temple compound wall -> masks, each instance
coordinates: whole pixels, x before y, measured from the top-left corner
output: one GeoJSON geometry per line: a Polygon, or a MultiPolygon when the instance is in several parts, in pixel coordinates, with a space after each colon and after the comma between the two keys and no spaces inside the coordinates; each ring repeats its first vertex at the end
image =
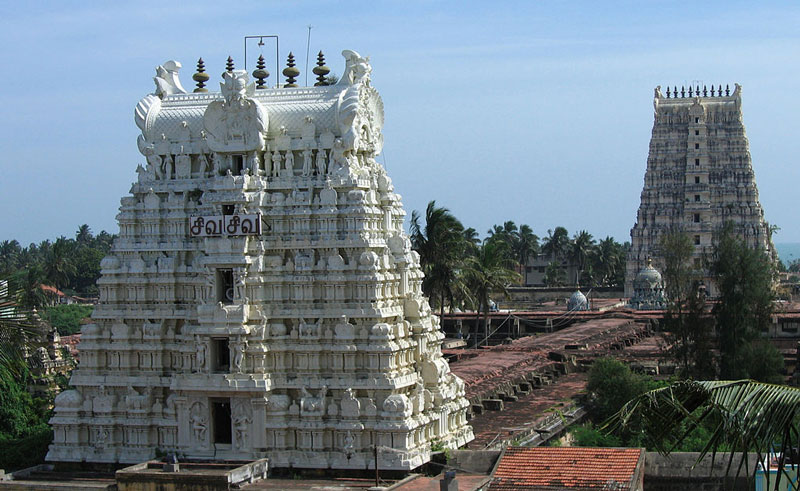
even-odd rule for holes
{"type": "MultiPolygon", "coordinates": [[[[664,269],[659,248],[662,237],[671,230],[680,230],[686,233],[694,245],[692,261],[695,268],[703,270],[703,256],[712,252],[716,235],[727,221],[733,223],[735,232],[751,247],[761,247],[774,255],[769,226],[760,203],[745,130],[742,120],[741,100],[742,90],[738,83],[732,92],[728,87],[690,87],[688,91],[668,88],[665,97],[659,85],[654,91],[654,121],[641,200],[636,222],[631,231],[631,246],[626,265],[625,296],[632,297],[633,281],[639,271],[646,267],[650,256],[658,269],[664,269]]],[[[704,280],[709,296],[717,296],[716,288],[706,272],[704,280]]]]}
{"type": "Polygon", "coordinates": [[[372,468],[372,448],[378,445],[380,469],[411,469],[429,461],[432,443],[455,449],[471,440],[463,382],[451,373],[439,349],[444,336],[422,293],[419,260],[403,230],[404,210],[385,170],[375,159],[382,149],[383,103],[370,81],[371,64],[354,51],[343,51],[346,64],[341,80],[335,85],[265,87],[262,69],[257,87],[230,60],[219,92],[206,92],[202,82],[208,78],[199,62],[196,91],[185,92],[178,76],[180,64],[172,60],[157,68],[156,91],[137,103],[138,147],[147,160],[119,211],[120,236],[101,265],[100,300],[91,323],[82,329],[80,366],[71,377],[73,387],[56,397],[49,461],[140,462],[171,451],[181,458],[250,460],[268,456],[272,467],[330,468],[372,468]]]}

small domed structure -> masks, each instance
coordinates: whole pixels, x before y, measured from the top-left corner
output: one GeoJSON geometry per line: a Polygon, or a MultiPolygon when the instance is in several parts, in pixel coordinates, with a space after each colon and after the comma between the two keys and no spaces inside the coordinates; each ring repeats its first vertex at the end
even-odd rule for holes
{"type": "Polygon", "coordinates": [[[588,306],[588,302],[586,297],[579,289],[572,294],[567,303],[568,311],[582,311],[589,310],[588,306]]]}
{"type": "Polygon", "coordinates": [[[662,310],[666,308],[666,300],[664,294],[664,288],[662,276],[652,265],[652,260],[648,258],[646,267],[639,272],[634,280],[634,294],[631,299],[630,306],[635,309],[642,310],[662,310]]]}

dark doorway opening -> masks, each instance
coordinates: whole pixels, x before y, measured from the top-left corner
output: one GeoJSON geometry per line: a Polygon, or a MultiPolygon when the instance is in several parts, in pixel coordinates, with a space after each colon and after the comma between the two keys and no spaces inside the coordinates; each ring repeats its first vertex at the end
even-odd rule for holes
{"type": "Polygon", "coordinates": [[[230,355],[229,342],[228,338],[213,339],[214,353],[214,372],[221,372],[226,373],[230,371],[230,355]]]}
{"type": "Polygon", "coordinates": [[[212,406],[213,434],[214,443],[219,444],[232,444],[231,413],[230,400],[221,400],[219,401],[213,401],[212,406]]]}

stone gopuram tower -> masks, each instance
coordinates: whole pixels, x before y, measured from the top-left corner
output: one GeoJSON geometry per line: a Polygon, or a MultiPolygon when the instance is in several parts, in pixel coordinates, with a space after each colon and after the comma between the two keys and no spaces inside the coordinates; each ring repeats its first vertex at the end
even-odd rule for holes
{"type": "MultiPolygon", "coordinates": [[[[380,469],[409,470],[429,461],[432,443],[455,449],[471,440],[463,382],[452,374],[439,349],[444,336],[421,291],[422,272],[403,228],[404,210],[385,170],[375,159],[382,149],[383,103],[370,82],[371,64],[353,51],[343,51],[346,63],[340,82],[328,86],[323,75],[315,87],[295,87],[297,73],[290,58],[286,85],[267,89],[263,60],[259,60],[255,84],[229,60],[219,92],[208,92],[202,59],[194,76],[199,88],[188,94],[177,77],[181,65],[173,60],[157,68],[156,91],[138,102],[134,119],[142,132],[137,143],[148,164],[137,169],[138,181],[121,201],[118,240],[101,265],[100,300],[91,323],[82,329],[80,366],[70,379],[73,387],[56,398],[50,461],[139,462],[163,453],[205,460],[270,458],[273,467],[366,469],[374,466],[373,449],[377,445],[380,469]]],[[[316,72],[327,72],[321,53],[316,72]]]]}
{"type": "MultiPolygon", "coordinates": [[[[769,228],[760,204],[747,139],[742,121],[741,100],[741,86],[736,84],[732,94],[728,87],[695,87],[667,90],[665,98],[659,86],[654,91],[654,123],[637,221],[631,231],[631,247],[626,266],[625,296],[632,297],[633,283],[638,272],[647,266],[649,256],[661,268],[659,246],[661,237],[670,230],[678,229],[688,234],[695,246],[693,260],[696,267],[701,268],[703,255],[711,252],[714,235],[729,221],[734,223],[736,233],[751,247],[761,247],[774,254],[769,228]]],[[[707,292],[711,297],[717,294],[715,285],[706,277],[707,292]]]]}

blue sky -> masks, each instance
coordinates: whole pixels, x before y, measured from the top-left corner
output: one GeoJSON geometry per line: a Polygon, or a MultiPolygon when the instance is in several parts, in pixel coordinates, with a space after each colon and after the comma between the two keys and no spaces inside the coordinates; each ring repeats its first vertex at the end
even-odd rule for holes
{"type": "MultiPolygon", "coordinates": [[[[408,212],[422,210],[432,198],[483,234],[493,224],[508,220],[529,224],[540,237],[559,224],[573,233],[584,228],[600,239],[608,234],[625,241],[634,223],[645,170],[652,119],[653,87],[691,83],[742,84],[744,119],[761,199],[768,221],[782,228],[775,241],[800,242],[795,200],[800,168],[797,164],[800,63],[800,5],[788,2],[488,2],[407,1],[400,2],[270,1],[223,2],[130,2],[0,2],[0,70],[2,74],[0,137],[0,240],[16,238],[24,245],[61,235],[72,236],[79,225],[87,222],[94,231],[118,231],[115,219],[120,198],[126,195],[142,157],[137,151],[133,109],[138,100],[153,89],[154,67],[171,58],[183,62],[182,81],[188,89],[197,58],[202,56],[215,86],[228,54],[241,66],[244,35],[279,34],[282,59],[293,50],[304,70],[308,23],[313,25],[310,52],[325,51],[332,70],[341,74],[343,48],[371,56],[374,84],[383,96],[386,115],[384,161],[408,212]]],[[[263,48],[274,81],[274,46],[263,48]]],[[[249,45],[248,57],[259,50],[249,45]]]]}

